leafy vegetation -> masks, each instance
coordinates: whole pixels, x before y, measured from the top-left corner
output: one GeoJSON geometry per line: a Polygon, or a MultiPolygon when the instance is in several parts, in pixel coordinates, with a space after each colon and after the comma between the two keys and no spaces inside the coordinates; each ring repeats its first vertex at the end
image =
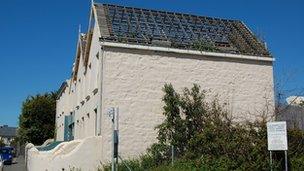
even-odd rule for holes
{"type": "Polygon", "coordinates": [[[192,49],[193,48],[202,52],[203,51],[205,51],[214,52],[218,50],[215,45],[209,42],[207,42],[203,40],[199,40],[195,41],[192,45],[192,49]]]}
{"type": "MultiPolygon", "coordinates": [[[[138,159],[125,161],[133,170],[153,170],[157,171],[168,170],[262,170],[270,170],[269,155],[267,148],[267,143],[266,118],[253,122],[249,122],[242,124],[234,122],[229,113],[215,100],[209,103],[206,101],[205,92],[200,90],[199,85],[194,85],[191,89],[185,88],[182,94],[177,93],[171,84],[166,84],[163,90],[165,94],[162,100],[164,101],[163,113],[166,119],[156,128],[158,131],[157,142],[148,149],[147,153],[138,159]],[[171,164],[171,147],[174,146],[175,161],[173,167],[171,164]]],[[[304,135],[303,131],[297,130],[288,130],[289,149],[288,154],[290,167],[296,170],[303,170],[304,166],[304,135]]],[[[284,155],[282,152],[274,152],[273,157],[274,159],[272,169],[281,171],[284,167],[283,159],[284,155]]],[[[125,166],[121,164],[118,170],[128,170],[125,166]]],[[[105,166],[104,169],[109,170],[111,166],[105,166]]]]}
{"type": "Polygon", "coordinates": [[[19,117],[19,128],[17,134],[18,139],[22,143],[30,142],[36,145],[40,145],[46,140],[54,137],[55,125],[56,105],[56,101],[57,93],[47,93],[42,95],[38,94],[39,95],[29,97],[23,102],[22,107],[21,115],[19,117]]]}

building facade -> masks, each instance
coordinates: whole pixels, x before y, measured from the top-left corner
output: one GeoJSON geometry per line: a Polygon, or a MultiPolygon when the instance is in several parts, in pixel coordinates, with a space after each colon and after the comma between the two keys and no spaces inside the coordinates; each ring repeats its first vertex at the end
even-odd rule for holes
{"type": "Polygon", "coordinates": [[[161,100],[163,95],[162,88],[165,83],[171,83],[179,92],[185,87],[190,87],[195,83],[205,90],[210,90],[207,97],[211,100],[216,95],[221,103],[228,104],[227,108],[238,121],[254,120],[258,114],[265,113],[272,114],[274,106],[273,67],[274,59],[265,47],[241,21],[221,19],[184,14],[94,3],[92,7],[90,21],[87,33],[80,33],[78,42],[76,55],[71,77],[62,84],[57,101],[57,113],[56,117],[57,141],[63,141],[78,140],[99,135],[101,139],[101,162],[111,161],[111,121],[107,115],[107,110],[111,107],[119,107],[119,141],[120,155],[124,158],[132,158],[144,153],[149,146],[156,141],[156,132],[154,128],[163,121],[162,108],[163,104],[161,100]]]}
{"type": "Polygon", "coordinates": [[[17,129],[16,127],[10,127],[7,125],[2,125],[4,126],[0,126],[0,140],[2,140],[6,146],[9,146],[14,138],[16,137],[16,133],[17,129]]]}

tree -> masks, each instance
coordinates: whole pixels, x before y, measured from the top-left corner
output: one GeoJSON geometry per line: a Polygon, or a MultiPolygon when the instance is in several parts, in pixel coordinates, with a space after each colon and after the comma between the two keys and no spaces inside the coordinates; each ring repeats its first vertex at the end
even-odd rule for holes
{"type": "MultiPolygon", "coordinates": [[[[163,109],[164,121],[157,127],[158,133],[158,142],[154,143],[148,150],[148,153],[142,156],[138,159],[125,161],[132,170],[225,170],[270,170],[269,155],[267,148],[267,116],[262,112],[259,119],[255,121],[238,122],[234,120],[230,112],[226,111],[226,107],[220,104],[220,100],[217,96],[212,102],[206,99],[207,95],[205,91],[201,91],[199,86],[195,84],[191,89],[185,88],[182,94],[177,93],[171,84],[166,84],[163,89],[164,95],[162,99],[164,105],[163,109]],[[171,162],[172,160],[171,146],[173,145],[175,149],[173,166],[171,162]]],[[[293,130],[288,130],[288,156],[292,170],[304,170],[304,131],[295,129],[293,130]]],[[[283,170],[284,166],[284,153],[277,151],[273,153],[272,170],[283,170]]],[[[126,166],[121,164],[118,170],[129,170],[126,166]]],[[[106,165],[103,170],[110,170],[112,165],[106,165]]]]}
{"type": "Polygon", "coordinates": [[[30,96],[23,102],[22,107],[21,114],[19,117],[19,127],[17,135],[21,143],[30,142],[34,144],[42,144],[46,140],[54,137],[55,127],[56,104],[56,100],[57,94],[53,92],[49,93],[42,94],[38,94],[34,96],[30,96]]]}
{"type": "Polygon", "coordinates": [[[163,108],[163,115],[166,116],[165,122],[164,122],[156,128],[160,130],[159,131],[157,139],[159,140],[160,144],[162,144],[167,147],[167,152],[169,147],[170,146],[174,146],[176,150],[177,153],[180,153],[184,151],[184,141],[182,141],[184,138],[184,134],[183,134],[186,130],[183,123],[182,119],[180,115],[180,97],[178,93],[176,93],[172,85],[170,84],[165,84],[163,90],[165,94],[162,100],[165,104],[163,108]]]}

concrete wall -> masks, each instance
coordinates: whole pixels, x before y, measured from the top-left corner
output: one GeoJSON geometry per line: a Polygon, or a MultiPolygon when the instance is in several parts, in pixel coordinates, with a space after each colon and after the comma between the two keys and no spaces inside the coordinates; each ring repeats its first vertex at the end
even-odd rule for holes
{"type": "MultiPolygon", "coordinates": [[[[234,59],[210,57],[199,55],[181,54],[160,52],[149,50],[141,50],[106,47],[103,56],[103,113],[106,113],[107,108],[113,106],[118,106],[120,109],[119,128],[120,138],[120,152],[123,158],[135,157],[144,152],[155,141],[156,133],[154,128],[163,121],[162,110],[163,105],[161,100],[163,95],[162,88],[165,83],[172,83],[176,90],[181,91],[183,87],[190,87],[195,83],[199,84],[202,89],[209,90],[208,96],[210,101],[216,94],[221,101],[228,104],[227,108],[241,121],[245,119],[255,119],[257,115],[263,112],[272,112],[274,103],[273,80],[273,71],[272,62],[253,60],[234,59]]],[[[110,161],[111,145],[111,123],[108,117],[103,117],[102,122],[103,150],[104,148],[103,161],[110,161]]]]}
{"type": "MultiPolygon", "coordinates": [[[[201,88],[208,91],[208,100],[212,100],[216,95],[221,102],[226,104],[227,109],[235,116],[238,121],[242,121],[246,119],[254,119],[263,112],[267,112],[270,114],[273,110],[274,99],[273,84],[273,69],[271,61],[265,61],[250,59],[238,59],[214,57],[209,57],[202,55],[198,55],[178,53],[169,53],[157,51],[107,47],[101,48],[98,44],[98,36],[93,37],[93,42],[89,62],[91,67],[86,74],[83,74],[83,68],[79,68],[77,80],[68,87],[57,102],[57,133],[57,140],[63,140],[63,119],[60,115],[68,115],[70,110],[75,112],[75,139],[82,139],[89,136],[100,135],[103,137],[102,142],[102,147],[103,151],[101,160],[104,164],[110,161],[111,153],[111,121],[106,115],[108,107],[118,106],[120,109],[119,127],[120,139],[120,153],[123,158],[132,158],[144,153],[151,144],[156,141],[156,130],[153,129],[163,121],[162,110],[163,105],[161,100],[163,95],[162,88],[165,83],[171,83],[180,93],[184,87],[190,87],[195,83],[199,84],[201,88]],[[92,93],[96,88],[98,90],[97,94],[92,93]],[[98,109],[97,115],[95,115],[94,109],[98,109]],[[90,100],[85,100],[89,94],[90,100]],[[81,101],[86,101],[82,106],[81,101]],[[79,106],[78,110],[75,106],[79,106]],[[96,54],[99,55],[97,59],[96,54]]],[[[95,151],[92,147],[90,150],[95,151]]],[[[83,62],[81,58],[80,64],[83,62]]]]}
{"type": "Polygon", "coordinates": [[[39,151],[32,145],[27,145],[28,151],[26,164],[29,171],[61,171],[63,170],[68,171],[73,169],[80,169],[86,171],[96,171],[101,165],[101,155],[102,151],[101,147],[102,137],[88,137],[86,138],[62,143],[52,150],[48,151],[39,151]],[[94,147],[94,150],[91,149],[94,147]]]}

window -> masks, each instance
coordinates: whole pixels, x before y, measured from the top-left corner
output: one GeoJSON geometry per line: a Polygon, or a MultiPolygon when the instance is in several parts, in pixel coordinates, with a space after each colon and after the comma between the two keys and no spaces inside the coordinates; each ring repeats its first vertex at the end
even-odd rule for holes
{"type": "Polygon", "coordinates": [[[90,100],[90,96],[89,94],[86,98],[87,102],[88,101],[90,100]]]}

